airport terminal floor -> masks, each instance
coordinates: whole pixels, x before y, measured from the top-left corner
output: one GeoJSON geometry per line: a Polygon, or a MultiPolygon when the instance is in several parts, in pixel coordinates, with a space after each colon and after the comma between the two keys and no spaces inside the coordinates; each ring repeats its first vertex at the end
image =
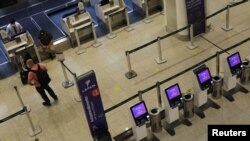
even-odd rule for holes
{"type": "MultiPolygon", "coordinates": [[[[76,52],[79,47],[69,49],[64,51],[65,59],[64,64],[79,76],[90,70],[95,71],[102,99],[105,110],[136,94],[139,90],[143,90],[153,85],[158,81],[164,80],[213,55],[217,52],[232,46],[248,38],[250,34],[250,1],[231,9],[230,23],[234,29],[227,32],[221,29],[225,22],[225,11],[210,19],[211,27],[210,31],[202,35],[204,38],[198,37],[194,40],[198,47],[192,50],[187,48],[188,41],[181,41],[174,37],[170,37],[162,40],[162,53],[167,62],[160,64],[154,63],[157,56],[157,45],[156,43],[130,55],[132,69],[136,71],[138,76],[129,80],[124,75],[128,70],[125,51],[133,49],[150,41],[156,38],[167,34],[164,23],[164,15],[158,13],[152,16],[153,22],[146,24],[141,21],[131,25],[135,29],[129,33],[123,30],[116,31],[117,37],[113,39],[107,39],[106,37],[98,38],[102,45],[97,48],[83,44],[80,48],[86,48],[86,52],[77,56],[76,52]],[[215,46],[204,39],[205,38],[217,45],[215,46]]],[[[52,104],[50,107],[43,106],[41,97],[32,86],[22,84],[19,77],[19,72],[7,78],[0,80],[0,119],[5,117],[21,109],[14,87],[17,86],[25,104],[30,106],[31,110],[30,114],[35,125],[39,125],[42,129],[42,132],[36,136],[41,141],[91,141],[92,139],[88,126],[81,102],[78,102],[74,99],[79,95],[75,86],[66,89],[61,86],[64,79],[60,62],[55,59],[42,61],[47,67],[52,80],[50,85],[58,96],[59,101],[54,103],[51,98],[52,104]]],[[[219,109],[210,108],[204,112],[206,116],[203,120],[196,115],[188,120],[192,121],[192,126],[181,125],[175,128],[176,135],[171,136],[164,130],[155,134],[161,141],[207,141],[207,129],[209,124],[250,124],[250,94],[244,94],[240,92],[234,95],[235,101],[231,102],[223,97],[214,101],[222,107],[219,109]]],[[[20,115],[5,122],[0,124],[0,141],[33,141],[36,137],[30,137],[28,133],[30,126],[25,115],[20,115]]],[[[136,98],[121,106],[107,113],[106,116],[111,136],[115,137],[131,127],[129,115],[129,107],[140,100],[136,98]]],[[[162,94],[165,88],[178,82],[183,93],[192,90],[192,79],[193,72],[190,71],[168,82],[161,85],[162,94]]],[[[156,88],[143,95],[143,100],[146,102],[148,109],[154,108],[157,104],[156,88]]],[[[250,55],[250,43],[249,41],[227,52],[231,54],[236,52],[240,53],[242,60],[250,55]]],[[[210,69],[212,76],[216,72],[216,60],[215,58],[205,63],[210,69]]],[[[221,61],[229,54],[223,53],[220,57],[221,61]]],[[[243,86],[250,91],[250,83],[243,86]]],[[[69,79],[73,80],[72,75],[68,73],[69,79]]],[[[223,75],[223,67],[219,73],[223,75]]]]}

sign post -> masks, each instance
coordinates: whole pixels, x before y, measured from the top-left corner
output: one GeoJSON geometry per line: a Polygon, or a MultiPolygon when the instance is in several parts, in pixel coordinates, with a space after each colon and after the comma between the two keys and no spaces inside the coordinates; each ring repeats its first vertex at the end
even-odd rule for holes
{"type": "Polygon", "coordinates": [[[95,72],[92,70],[82,75],[77,77],[77,85],[79,94],[81,99],[88,124],[91,134],[94,140],[100,140],[100,141],[104,138],[108,141],[112,141],[112,140],[108,131],[108,125],[106,119],[101,97],[96,78],[95,72]],[[106,136],[110,137],[110,140],[106,138],[108,137],[106,136]]]}
{"type": "Polygon", "coordinates": [[[204,0],[186,0],[186,8],[187,12],[188,24],[193,24],[193,36],[195,37],[203,33],[205,33],[206,28],[205,21],[205,15],[204,0]]]}

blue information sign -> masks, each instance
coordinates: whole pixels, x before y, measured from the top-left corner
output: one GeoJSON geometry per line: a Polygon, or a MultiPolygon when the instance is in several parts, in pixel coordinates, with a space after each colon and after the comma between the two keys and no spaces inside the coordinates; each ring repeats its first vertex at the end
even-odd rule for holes
{"type": "Polygon", "coordinates": [[[102,102],[100,93],[97,82],[95,74],[96,73],[92,70],[78,77],[77,78],[77,84],[79,92],[82,102],[85,113],[88,123],[90,131],[92,135],[92,136],[100,132],[109,130],[108,129],[108,127],[106,119],[102,102]]]}
{"type": "Polygon", "coordinates": [[[189,24],[193,24],[193,33],[194,31],[193,35],[195,36],[199,35],[203,33],[205,33],[205,13],[204,4],[204,0],[186,0],[186,6],[188,22],[189,24]]]}

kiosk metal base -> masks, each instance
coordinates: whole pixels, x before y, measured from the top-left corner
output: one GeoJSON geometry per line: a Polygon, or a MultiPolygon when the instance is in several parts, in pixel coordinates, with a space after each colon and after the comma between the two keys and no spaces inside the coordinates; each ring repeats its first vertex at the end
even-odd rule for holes
{"type": "Polygon", "coordinates": [[[237,83],[235,88],[233,88],[233,89],[228,91],[224,91],[223,96],[228,100],[231,102],[232,102],[236,99],[232,98],[234,97],[232,96],[238,92],[241,92],[245,94],[246,94],[250,91],[248,90],[242,86],[237,83]]]}
{"type": "Polygon", "coordinates": [[[102,45],[102,43],[96,41],[96,42],[91,45],[96,48],[102,45]]]}
{"type": "Polygon", "coordinates": [[[175,130],[173,129],[181,124],[183,124],[187,126],[191,126],[192,124],[188,119],[184,118],[182,119],[180,119],[175,121],[171,123],[170,124],[165,121],[165,125],[164,123],[163,128],[172,136],[176,135],[175,134],[175,130]]]}
{"type": "Polygon", "coordinates": [[[74,52],[78,55],[79,55],[86,52],[86,49],[79,49],[74,52]]]}
{"type": "Polygon", "coordinates": [[[112,39],[116,37],[116,34],[112,33],[109,33],[107,36],[108,39],[112,39]]]}
{"type": "Polygon", "coordinates": [[[34,128],[36,129],[33,131],[31,127],[28,132],[31,137],[32,137],[42,132],[42,129],[38,126],[34,128]]]}
{"type": "MultiPolygon", "coordinates": [[[[126,141],[124,140],[129,141],[135,141],[135,138],[134,140],[133,135],[132,128],[130,128],[130,129],[114,137],[114,140],[117,141],[126,141]]],[[[160,141],[152,132],[148,130],[148,136],[145,138],[141,140],[143,141],[160,141]]]]}
{"type": "Polygon", "coordinates": [[[142,21],[147,24],[153,21],[151,18],[147,18],[142,21]]]}
{"type": "Polygon", "coordinates": [[[205,118],[205,116],[204,111],[211,107],[212,108],[216,109],[220,109],[220,106],[209,98],[207,99],[207,103],[199,107],[196,107],[195,105],[194,109],[194,113],[201,118],[205,118]]]}
{"type": "Polygon", "coordinates": [[[198,45],[197,45],[193,43],[194,44],[190,44],[186,46],[191,50],[192,50],[198,47],[198,45]]]}
{"type": "Polygon", "coordinates": [[[168,61],[164,58],[163,57],[161,61],[159,58],[155,58],[155,60],[157,64],[161,64],[166,62],[168,61]]]}
{"type": "Polygon", "coordinates": [[[126,73],[125,72],[125,76],[129,79],[133,78],[137,76],[137,73],[133,70],[130,71],[126,73]]]}
{"type": "Polygon", "coordinates": [[[233,27],[231,26],[228,27],[224,26],[221,28],[225,31],[229,31],[233,29],[233,27]]]}
{"type": "Polygon", "coordinates": [[[128,26],[123,29],[128,32],[129,32],[134,30],[135,29],[129,26],[128,26]]]}
{"type": "Polygon", "coordinates": [[[62,86],[65,88],[68,88],[74,85],[74,82],[73,82],[69,80],[67,81],[62,82],[62,86]]]}

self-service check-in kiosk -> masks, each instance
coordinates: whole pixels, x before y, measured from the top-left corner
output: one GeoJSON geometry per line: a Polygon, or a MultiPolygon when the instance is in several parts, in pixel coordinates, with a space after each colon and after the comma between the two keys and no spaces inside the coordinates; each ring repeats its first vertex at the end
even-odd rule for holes
{"type": "Polygon", "coordinates": [[[224,95],[224,97],[230,101],[234,101],[233,95],[240,91],[246,94],[246,93],[250,92],[248,90],[241,86],[242,85],[237,84],[237,79],[240,75],[242,70],[242,63],[241,58],[239,52],[237,52],[233,54],[224,59],[223,63],[224,71],[224,76],[223,89],[225,90],[224,95]]]}
{"type": "Polygon", "coordinates": [[[159,139],[155,137],[152,133],[147,130],[147,123],[149,123],[149,114],[146,105],[144,101],[142,101],[130,107],[130,114],[132,126],[133,137],[134,137],[133,139],[137,141],[145,140],[146,141],[159,141],[159,139]]]}
{"type": "Polygon", "coordinates": [[[141,102],[140,102],[131,107],[130,106],[130,111],[132,119],[131,122],[132,120],[132,128],[135,140],[138,141],[143,140],[141,139],[147,138],[147,133],[146,122],[149,122],[149,115],[147,109],[147,108],[144,101],[143,101],[141,102]]]}
{"type": "Polygon", "coordinates": [[[171,135],[175,135],[175,131],[174,128],[181,124],[183,124],[187,126],[191,126],[193,124],[188,120],[186,119],[181,115],[179,110],[180,110],[183,104],[182,94],[181,93],[180,88],[178,84],[178,83],[175,84],[165,89],[164,103],[165,107],[165,125],[163,125],[164,129],[171,135]]]}
{"type": "Polygon", "coordinates": [[[212,87],[213,83],[209,68],[204,65],[203,65],[198,68],[194,70],[195,77],[193,81],[194,93],[194,98],[195,112],[199,117],[204,118],[205,116],[204,111],[210,107],[212,107],[216,109],[218,109],[221,107],[214,102],[208,98],[208,89],[212,87]]]}

